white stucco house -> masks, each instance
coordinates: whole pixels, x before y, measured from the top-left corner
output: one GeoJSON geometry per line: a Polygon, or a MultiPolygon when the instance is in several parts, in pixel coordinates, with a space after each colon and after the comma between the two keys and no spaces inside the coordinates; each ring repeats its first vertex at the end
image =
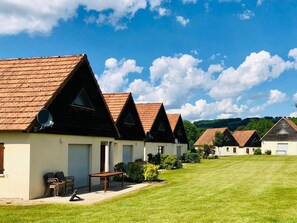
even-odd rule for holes
{"type": "Polygon", "coordinates": [[[119,137],[118,132],[87,59],[87,55],[74,55],[72,56],[10,59],[0,60],[0,81],[1,87],[0,92],[0,198],[14,198],[31,199],[43,196],[45,189],[44,174],[50,172],[63,171],[65,175],[73,175],[75,179],[75,187],[88,186],[88,173],[110,170],[110,150],[112,150],[114,139],[119,137]],[[43,128],[37,121],[36,117],[44,108],[51,113],[53,123],[51,127],[43,128]]]}

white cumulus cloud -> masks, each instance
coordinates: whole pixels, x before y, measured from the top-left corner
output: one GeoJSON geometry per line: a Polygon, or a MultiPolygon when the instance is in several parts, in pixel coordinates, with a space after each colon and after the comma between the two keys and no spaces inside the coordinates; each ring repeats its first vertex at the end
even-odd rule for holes
{"type": "Polygon", "coordinates": [[[252,11],[247,9],[247,11],[246,9],[243,13],[239,14],[240,21],[241,20],[248,20],[255,16],[254,12],[252,12],[252,11]]]}
{"type": "Polygon", "coordinates": [[[236,69],[232,67],[223,70],[216,81],[215,85],[213,87],[209,92],[209,95],[214,98],[230,98],[238,96],[242,92],[253,87],[262,83],[268,80],[277,78],[285,71],[287,66],[285,61],[277,55],[271,56],[269,52],[263,51],[258,52],[260,53],[251,53],[240,66],[236,69]]]}
{"type": "Polygon", "coordinates": [[[122,29],[126,28],[126,24],[123,19],[129,20],[134,17],[135,13],[140,10],[150,7],[151,11],[155,11],[162,14],[165,11],[159,8],[165,0],[110,0],[106,1],[90,0],[32,0],[28,1],[12,0],[0,0],[0,35],[6,35],[17,34],[21,32],[32,34],[38,33],[49,34],[54,27],[58,26],[61,20],[65,21],[76,16],[78,7],[81,6],[90,14],[85,20],[89,23],[106,24],[112,25],[116,29],[122,29]]]}
{"type": "Polygon", "coordinates": [[[128,74],[131,73],[141,73],[143,68],[136,65],[136,61],[131,59],[118,61],[114,58],[110,58],[105,61],[105,69],[103,73],[99,76],[96,76],[99,83],[101,89],[104,93],[111,92],[116,92],[121,90],[125,87],[123,86],[128,83],[128,74]]]}
{"type": "Polygon", "coordinates": [[[180,16],[176,16],[176,20],[183,26],[185,26],[191,21],[188,19],[183,18],[185,17],[180,16]]]}

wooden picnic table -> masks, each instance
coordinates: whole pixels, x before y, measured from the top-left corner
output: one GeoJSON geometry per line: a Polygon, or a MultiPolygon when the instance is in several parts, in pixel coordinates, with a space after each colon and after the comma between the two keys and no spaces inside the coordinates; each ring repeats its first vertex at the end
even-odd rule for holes
{"type": "Polygon", "coordinates": [[[107,186],[108,182],[109,182],[108,178],[113,176],[122,175],[122,187],[123,189],[124,176],[124,172],[104,172],[100,173],[93,173],[89,174],[89,193],[91,190],[92,185],[91,178],[94,177],[104,178],[104,191],[106,194],[107,186]]]}

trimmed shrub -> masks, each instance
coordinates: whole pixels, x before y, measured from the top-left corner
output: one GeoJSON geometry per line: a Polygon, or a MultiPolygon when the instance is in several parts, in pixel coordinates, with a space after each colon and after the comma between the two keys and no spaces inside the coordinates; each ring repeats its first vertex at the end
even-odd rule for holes
{"type": "Polygon", "coordinates": [[[218,155],[209,154],[207,158],[208,159],[218,159],[219,158],[218,155]]]}
{"type": "Polygon", "coordinates": [[[271,150],[266,150],[265,153],[267,155],[271,155],[271,150]]]}
{"type": "Polygon", "coordinates": [[[148,155],[148,162],[153,164],[156,165],[160,165],[161,163],[161,156],[158,152],[156,155],[154,155],[150,153],[148,155]]]}
{"type": "Polygon", "coordinates": [[[254,154],[255,155],[262,155],[262,152],[260,148],[256,148],[258,149],[255,149],[254,154]]]}
{"type": "Polygon", "coordinates": [[[152,181],[156,181],[158,180],[158,176],[159,172],[158,171],[159,167],[160,166],[156,165],[150,163],[148,163],[144,165],[144,180],[147,181],[151,182],[152,181]]]}
{"type": "Polygon", "coordinates": [[[144,164],[146,163],[140,162],[131,162],[127,164],[129,165],[128,166],[127,171],[128,179],[133,182],[143,182],[144,180],[144,164]]]}
{"type": "Polygon", "coordinates": [[[200,157],[199,153],[196,153],[188,152],[184,154],[183,153],[182,160],[185,163],[199,163],[200,161],[200,157]]]}

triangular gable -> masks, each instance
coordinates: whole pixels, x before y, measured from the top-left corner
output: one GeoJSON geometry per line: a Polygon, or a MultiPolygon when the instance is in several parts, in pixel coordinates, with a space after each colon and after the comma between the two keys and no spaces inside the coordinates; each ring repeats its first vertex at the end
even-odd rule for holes
{"type": "Polygon", "coordinates": [[[127,140],[142,140],[146,137],[142,126],[140,118],[138,113],[131,93],[109,93],[107,94],[103,94],[106,102],[109,108],[115,122],[120,133],[121,137],[120,139],[127,140]]]}
{"type": "Polygon", "coordinates": [[[187,134],[186,134],[182,119],[180,114],[167,114],[168,119],[170,123],[171,128],[175,139],[177,139],[179,143],[186,143],[187,145],[188,141],[187,134]]]}
{"type": "Polygon", "coordinates": [[[51,103],[59,91],[64,85],[67,80],[84,60],[86,56],[84,55],[74,55],[72,56],[51,57],[33,58],[5,59],[0,61],[0,115],[0,130],[26,130],[30,129],[38,112],[51,103]]]}
{"type": "Polygon", "coordinates": [[[289,119],[285,118],[281,118],[262,138],[261,141],[297,141],[297,126],[289,119]]]}
{"type": "Polygon", "coordinates": [[[47,57],[34,58],[14,59],[0,60],[0,82],[1,86],[0,93],[0,130],[18,130],[30,132],[35,132],[37,128],[41,132],[61,134],[89,135],[114,137],[118,136],[118,132],[103,98],[102,94],[94,75],[89,65],[86,55],[75,55],[71,56],[47,57]],[[54,125],[50,128],[40,129],[35,116],[43,109],[49,110],[53,117],[54,125]],[[93,108],[86,108],[82,106],[76,106],[72,104],[78,96],[83,90],[88,96],[93,108]]]}
{"type": "Polygon", "coordinates": [[[165,109],[162,103],[143,103],[141,104],[136,104],[137,110],[139,114],[142,124],[146,134],[148,134],[151,136],[146,140],[157,142],[173,142],[174,138],[172,132],[169,121],[166,114],[165,109]],[[164,126],[161,129],[160,126],[164,126]]]}
{"type": "Polygon", "coordinates": [[[242,130],[238,131],[235,131],[233,134],[233,136],[238,143],[240,147],[258,147],[261,145],[260,141],[260,137],[256,131],[254,130],[242,130]]]}

